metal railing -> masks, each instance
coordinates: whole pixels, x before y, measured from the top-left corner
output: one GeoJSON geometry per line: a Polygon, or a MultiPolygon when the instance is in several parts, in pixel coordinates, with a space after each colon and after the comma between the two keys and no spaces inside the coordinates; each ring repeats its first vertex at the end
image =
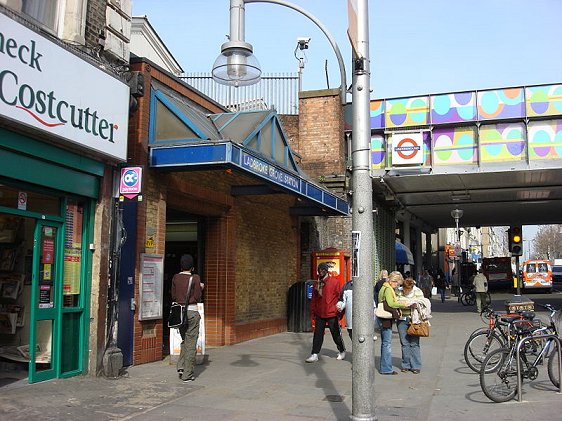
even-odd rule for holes
{"type": "Polygon", "coordinates": [[[213,80],[210,73],[189,73],[179,77],[184,81],[212,99],[223,105],[231,111],[245,111],[275,109],[278,114],[289,115],[297,115],[299,102],[298,95],[299,77],[297,73],[284,73],[263,75],[259,83],[250,86],[234,87],[219,84],[213,80]]]}
{"type": "MultiPolygon", "coordinates": [[[[516,352],[517,381],[518,401],[521,402],[522,400],[522,380],[521,371],[520,350],[523,344],[531,340],[540,340],[545,339],[552,340],[556,345],[556,349],[558,361],[558,385],[559,389],[558,392],[562,394],[562,366],[561,362],[562,358],[561,349],[561,342],[559,337],[555,334],[549,334],[547,335],[531,336],[523,338],[517,343],[516,352]]],[[[546,360],[546,352],[545,355],[539,355],[538,359],[539,358],[543,358],[543,361],[546,360]]]]}

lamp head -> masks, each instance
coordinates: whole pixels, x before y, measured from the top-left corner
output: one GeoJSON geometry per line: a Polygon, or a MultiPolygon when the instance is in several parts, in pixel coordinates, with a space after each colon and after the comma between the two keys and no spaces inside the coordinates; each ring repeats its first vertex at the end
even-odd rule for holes
{"type": "Polygon", "coordinates": [[[212,74],[213,79],[218,83],[237,87],[251,85],[259,82],[261,75],[261,70],[260,65],[257,59],[253,54],[253,50],[252,45],[242,41],[228,41],[221,46],[221,53],[218,57],[213,65],[212,74]]]}
{"type": "Polygon", "coordinates": [[[451,216],[456,220],[460,219],[463,215],[463,210],[459,209],[455,209],[451,211],[451,216]]]}

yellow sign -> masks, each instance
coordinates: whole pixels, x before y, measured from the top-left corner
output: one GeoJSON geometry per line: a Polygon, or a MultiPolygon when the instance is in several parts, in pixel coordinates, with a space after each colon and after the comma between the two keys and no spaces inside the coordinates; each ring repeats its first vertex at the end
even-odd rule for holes
{"type": "Polygon", "coordinates": [[[154,237],[152,236],[148,236],[145,241],[145,247],[148,248],[154,248],[154,237]]]}

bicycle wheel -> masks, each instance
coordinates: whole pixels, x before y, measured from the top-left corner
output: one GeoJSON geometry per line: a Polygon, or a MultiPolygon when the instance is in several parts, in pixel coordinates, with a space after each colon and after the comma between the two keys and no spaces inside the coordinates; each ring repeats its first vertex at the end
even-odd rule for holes
{"type": "Polygon", "coordinates": [[[495,332],[491,332],[488,328],[477,332],[471,336],[464,346],[464,355],[465,361],[471,370],[475,372],[479,371],[482,363],[487,355],[492,351],[504,346],[504,342],[500,336],[495,332]]]}
{"type": "Polygon", "coordinates": [[[467,301],[469,293],[465,292],[464,292],[460,294],[460,301],[463,306],[467,306],[469,305],[467,301]]]}
{"type": "Polygon", "coordinates": [[[488,306],[490,305],[492,300],[491,301],[491,296],[489,292],[487,292],[485,296],[484,305],[484,306],[488,306]]]}
{"type": "Polygon", "coordinates": [[[556,388],[560,388],[559,367],[558,353],[555,349],[550,352],[550,356],[548,358],[548,375],[551,381],[556,388]]]}
{"type": "Polygon", "coordinates": [[[467,296],[466,300],[467,304],[466,305],[470,306],[474,306],[476,303],[476,297],[475,293],[468,293],[467,296]]]}
{"type": "Polygon", "coordinates": [[[489,353],[483,362],[480,371],[480,381],[481,389],[488,398],[495,402],[506,402],[512,399],[515,395],[517,391],[517,370],[515,358],[515,354],[510,352],[509,348],[499,348],[489,353]]]}

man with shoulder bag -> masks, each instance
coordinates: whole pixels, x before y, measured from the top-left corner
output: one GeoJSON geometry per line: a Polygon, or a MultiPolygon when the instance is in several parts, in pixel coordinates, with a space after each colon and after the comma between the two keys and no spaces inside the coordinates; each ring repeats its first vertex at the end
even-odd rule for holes
{"type": "Polygon", "coordinates": [[[193,257],[187,253],[181,257],[180,262],[181,272],[174,275],[172,281],[171,296],[173,301],[185,306],[185,310],[184,323],[178,328],[182,339],[180,355],[177,364],[177,370],[179,378],[184,382],[190,382],[196,380],[193,371],[195,363],[197,341],[199,334],[200,315],[197,308],[197,303],[201,301],[203,286],[199,275],[193,273],[194,268],[193,257]]]}

